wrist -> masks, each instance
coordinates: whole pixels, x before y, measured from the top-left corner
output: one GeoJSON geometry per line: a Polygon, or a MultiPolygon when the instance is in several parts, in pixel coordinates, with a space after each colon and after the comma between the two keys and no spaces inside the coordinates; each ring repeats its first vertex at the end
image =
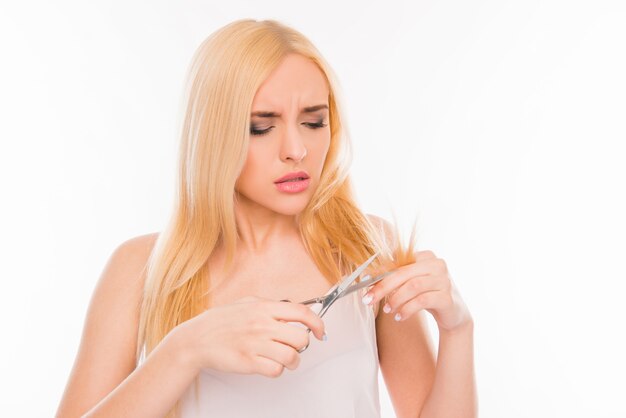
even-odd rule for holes
{"type": "Polygon", "coordinates": [[[189,342],[190,341],[186,333],[186,327],[176,326],[167,337],[168,341],[167,344],[173,358],[179,365],[181,367],[195,374],[199,371],[196,360],[195,352],[192,346],[189,342]]]}
{"type": "Polygon", "coordinates": [[[470,335],[473,335],[474,325],[473,320],[471,318],[466,321],[452,329],[445,329],[439,328],[439,335],[442,336],[470,335]]]}

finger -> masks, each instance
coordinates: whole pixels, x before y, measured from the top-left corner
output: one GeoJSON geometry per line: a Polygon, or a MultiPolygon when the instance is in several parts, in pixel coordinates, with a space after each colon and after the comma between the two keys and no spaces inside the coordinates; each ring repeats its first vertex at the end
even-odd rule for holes
{"type": "Polygon", "coordinates": [[[270,314],[274,319],[283,320],[290,322],[299,322],[307,328],[309,328],[319,340],[322,340],[325,330],[325,324],[320,316],[306,305],[290,302],[274,302],[272,301],[268,307],[270,314]]]}
{"type": "Polygon", "coordinates": [[[285,367],[291,370],[296,369],[300,363],[300,353],[292,346],[273,339],[269,339],[262,342],[256,350],[256,354],[273,360],[285,367]]]}
{"type": "Polygon", "coordinates": [[[430,275],[433,271],[433,264],[438,264],[436,259],[429,258],[419,262],[413,263],[399,268],[374,285],[372,287],[365,296],[372,295],[372,300],[367,305],[372,305],[376,303],[399,287],[410,278],[430,275]]]}
{"type": "Polygon", "coordinates": [[[407,302],[422,293],[437,290],[445,290],[445,285],[444,280],[439,276],[420,276],[409,279],[393,292],[388,295],[385,299],[386,304],[392,309],[388,313],[392,313],[407,302]]]}
{"type": "Polygon", "coordinates": [[[310,336],[305,325],[299,322],[285,322],[281,320],[275,322],[271,328],[272,340],[291,346],[295,350],[299,350],[308,345],[310,341],[310,336]]]}
{"type": "Polygon", "coordinates": [[[445,301],[449,294],[439,290],[424,292],[411,299],[396,309],[394,316],[395,321],[403,321],[407,319],[417,312],[423,309],[430,309],[434,310],[442,308],[445,304],[445,301]]]}
{"type": "Polygon", "coordinates": [[[256,373],[269,377],[279,377],[282,373],[285,367],[281,363],[261,355],[255,355],[253,361],[254,365],[253,368],[256,373]]]}
{"type": "Polygon", "coordinates": [[[289,347],[296,352],[309,344],[309,335],[305,325],[299,322],[290,322],[280,319],[275,320],[271,318],[260,318],[254,322],[250,332],[256,337],[251,340],[264,342],[271,341],[279,343],[285,347],[289,347]]]}
{"type": "Polygon", "coordinates": [[[375,284],[367,288],[367,290],[362,299],[367,305],[373,305],[376,303],[393,289],[399,287],[406,279],[412,265],[405,265],[407,266],[402,266],[391,272],[381,280],[375,284]],[[367,299],[371,296],[371,300],[367,299]]]}

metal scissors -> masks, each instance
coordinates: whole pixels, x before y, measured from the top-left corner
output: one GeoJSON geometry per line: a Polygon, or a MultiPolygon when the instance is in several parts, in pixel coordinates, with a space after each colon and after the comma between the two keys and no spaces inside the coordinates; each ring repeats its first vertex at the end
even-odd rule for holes
{"type": "MultiPolygon", "coordinates": [[[[333,287],[326,295],[300,302],[300,304],[308,305],[318,303],[322,303],[322,308],[318,314],[321,318],[333,303],[342,297],[357,290],[374,284],[381,280],[386,276],[392,272],[390,271],[383,273],[373,278],[369,275],[367,275],[357,284],[351,285],[363,271],[379,254],[378,251],[349,275],[343,278],[341,282],[333,287]]],[[[307,345],[297,351],[301,353],[309,347],[309,342],[307,345]]],[[[283,299],[282,302],[292,302],[288,299],[283,299]]],[[[311,329],[307,327],[307,332],[311,332],[311,329]]]]}

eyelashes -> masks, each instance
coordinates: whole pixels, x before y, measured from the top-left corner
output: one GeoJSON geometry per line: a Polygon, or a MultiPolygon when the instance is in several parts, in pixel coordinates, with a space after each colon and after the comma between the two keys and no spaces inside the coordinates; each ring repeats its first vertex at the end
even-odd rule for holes
{"type": "MultiPolygon", "coordinates": [[[[264,130],[259,130],[252,126],[250,130],[250,134],[254,136],[261,136],[266,134],[269,133],[272,128],[273,127],[270,127],[264,130]]],[[[326,126],[329,124],[324,124],[322,120],[318,122],[314,123],[309,123],[307,122],[303,124],[307,126],[308,126],[312,129],[318,129],[326,126]]]]}

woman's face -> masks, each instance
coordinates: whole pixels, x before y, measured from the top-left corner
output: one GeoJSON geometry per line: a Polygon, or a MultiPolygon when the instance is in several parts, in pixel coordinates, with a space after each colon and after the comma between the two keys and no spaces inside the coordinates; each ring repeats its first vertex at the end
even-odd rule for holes
{"type": "Polygon", "coordinates": [[[287,215],[296,215],[303,210],[317,187],[330,143],[329,111],[328,107],[329,89],[322,72],[312,61],[298,54],[289,54],[260,86],[253,99],[250,132],[250,141],[246,163],[234,187],[240,195],[238,201],[248,206],[262,206],[275,212],[287,215]],[[303,182],[274,183],[286,174],[304,171],[310,177],[303,182]]]}

